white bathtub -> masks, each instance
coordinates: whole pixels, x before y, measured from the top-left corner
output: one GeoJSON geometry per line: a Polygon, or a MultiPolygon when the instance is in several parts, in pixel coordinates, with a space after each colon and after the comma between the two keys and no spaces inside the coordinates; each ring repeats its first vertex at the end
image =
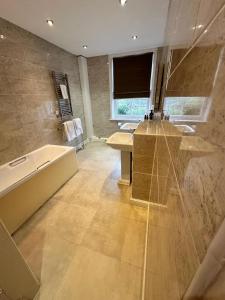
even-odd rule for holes
{"type": "Polygon", "coordinates": [[[71,177],[78,171],[76,155],[74,147],[47,145],[32,152],[10,162],[0,166],[0,216],[10,233],[12,233],[17,230],[20,226],[71,177]]]}

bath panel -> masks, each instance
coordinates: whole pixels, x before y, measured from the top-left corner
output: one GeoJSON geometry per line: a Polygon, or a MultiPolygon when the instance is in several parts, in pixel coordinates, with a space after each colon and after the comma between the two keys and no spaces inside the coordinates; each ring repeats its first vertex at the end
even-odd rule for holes
{"type": "MultiPolygon", "coordinates": [[[[10,186],[6,186],[5,190],[1,188],[0,205],[0,219],[2,219],[6,227],[11,234],[13,233],[38,209],[70,178],[78,171],[78,168],[75,149],[71,147],[53,146],[49,145],[44,147],[34,153],[28,154],[34,156],[38,154],[43,156],[47,152],[53,156],[49,162],[45,164],[41,163],[39,168],[36,165],[36,169],[31,170],[30,175],[23,177],[24,174],[21,174],[21,180],[16,181],[10,186]],[[53,153],[58,154],[54,157],[53,153]]],[[[9,181],[9,174],[7,174],[8,179],[9,181]]],[[[6,168],[5,165],[1,169],[6,168]]],[[[39,157],[39,164],[41,160],[39,157]]],[[[11,171],[12,175],[13,177],[13,171],[11,171]]],[[[3,182],[4,182],[3,176],[2,178],[3,182]]]]}

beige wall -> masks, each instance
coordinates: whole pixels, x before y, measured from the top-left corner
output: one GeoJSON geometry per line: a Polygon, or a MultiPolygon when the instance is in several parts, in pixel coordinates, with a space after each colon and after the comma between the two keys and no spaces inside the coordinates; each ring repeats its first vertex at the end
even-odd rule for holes
{"type": "MultiPolygon", "coordinates": [[[[225,191],[224,187],[225,169],[225,107],[224,103],[225,95],[225,29],[224,25],[225,13],[225,7],[220,16],[216,17],[214,24],[204,34],[205,26],[199,30],[189,30],[197,24],[207,25],[225,1],[183,0],[173,0],[171,3],[167,28],[171,28],[167,36],[168,45],[175,49],[172,64],[172,74],[168,83],[166,95],[175,96],[205,96],[209,98],[209,113],[206,123],[196,123],[196,132],[194,136],[182,136],[167,126],[168,123],[164,122],[154,131],[154,121],[147,132],[148,138],[140,134],[139,139],[137,131],[134,137],[134,158],[133,197],[152,202],[149,209],[148,241],[149,245],[147,252],[145,292],[145,300],[152,299],[169,299],[178,300],[182,299],[197,271],[202,270],[205,263],[205,259],[210,243],[213,243],[215,236],[225,216],[225,191]],[[200,37],[198,44],[192,44],[196,37],[200,37]]],[[[223,300],[225,295],[224,280],[224,268],[207,292],[202,290],[202,294],[191,294],[195,296],[205,296],[186,298],[191,299],[223,300]]],[[[199,278],[205,285],[212,268],[206,272],[202,272],[197,280],[199,292],[199,278]]],[[[215,264],[216,271],[219,264],[215,264]]]]}
{"type": "MultiPolygon", "coordinates": [[[[194,254],[193,266],[195,260],[200,263],[203,263],[208,248],[225,216],[225,191],[224,187],[225,169],[225,157],[224,153],[225,139],[225,107],[224,103],[225,93],[225,31],[224,27],[225,7],[221,14],[215,20],[212,26],[208,28],[207,32],[203,33],[204,28],[194,33],[193,37],[201,36],[197,44],[193,45],[193,39],[187,36],[186,42],[187,48],[179,58],[176,63],[177,67],[169,81],[167,93],[171,95],[188,96],[208,96],[211,104],[207,121],[196,125],[196,136],[188,139],[190,148],[190,150],[183,148],[176,143],[176,140],[171,137],[167,138],[168,146],[174,167],[180,193],[183,214],[185,223],[191,235],[191,240],[195,243],[190,253],[194,254]]],[[[177,11],[176,14],[180,22],[184,22],[178,27],[182,28],[186,25],[188,29],[195,24],[202,24],[207,25],[216,12],[225,1],[208,1],[201,0],[197,1],[190,1],[187,8],[182,12],[193,17],[185,21],[177,11]],[[200,8],[197,14],[193,8],[198,3],[200,8]]],[[[220,292],[213,296],[213,288],[208,299],[224,299],[225,290],[224,285],[220,285],[220,292]]],[[[185,7],[183,0],[174,2],[180,2],[180,9],[185,7]]],[[[183,272],[188,272],[188,266],[184,266],[183,272]]],[[[180,35],[179,30],[175,31],[175,35],[180,35]]]]}
{"type": "Polygon", "coordinates": [[[62,138],[62,132],[57,130],[57,119],[55,115],[56,98],[51,76],[51,70],[66,72],[68,74],[72,103],[74,115],[81,118],[84,127],[85,126],[83,109],[82,96],[81,92],[77,57],[46,41],[0,18],[0,22],[1,34],[5,35],[6,39],[0,39],[0,164],[4,163],[40,147],[46,143],[59,144],[63,143],[62,138]]]}
{"type": "Polygon", "coordinates": [[[181,299],[194,275],[199,265],[199,259],[196,253],[186,214],[183,208],[183,203],[180,192],[179,186],[177,182],[171,157],[171,150],[168,146],[168,142],[172,140],[175,151],[181,147],[182,135],[172,124],[167,121],[146,121],[140,124],[134,135],[132,198],[143,200],[150,202],[149,212],[148,243],[146,267],[145,296],[145,300],[171,299],[176,300],[181,299]]]}
{"type": "MultiPolygon", "coordinates": [[[[209,96],[211,100],[211,105],[208,119],[206,123],[201,124],[197,124],[196,135],[216,147],[215,153],[206,153],[199,158],[195,158],[192,152],[185,155],[183,153],[171,151],[173,155],[174,162],[182,193],[185,202],[189,217],[193,235],[200,259],[202,260],[206,252],[208,246],[225,215],[225,193],[221,179],[225,171],[224,166],[224,157],[223,153],[225,124],[224,87],[225,83],[224,50],[225,43],[222,43],[225,33],[223,23],[223,19],[225,15],[225,9],[221,16],[217,18],[214,24],[183,61],[172,76],[169,82],[169,87],[176,84],[177,76],[178,72],[180,79],[180,85],[190,87],[192,87],[194,97],[202,89],[202,85],[206,87],[205,82],[208,82],[208,89],[204,88],[206,92],[205,96],[209,96]],[[221,34],[215,39],[211,37],[217,35],[218,31],[221,34]],[[201,76],[199,72],[204,66],[204,71],[201,76]]],[[[186,89],[182,90],[180,95],[185,97],[186,89]]],[[[171,150],[173,145],[169,143],[171,150]]]]}
{"type": "MultiPolygon", "coordinates": [[[[209,97],[212,91],[213,87],[213,82],[221,49],[221,45],[212,45],[208,46],[200,47],[196,46],[179,66],[175,71],[172,76],[172,80],[169,80],[168,87],[167,86],[166,96],[187,97],[187,96],[200,97],[209,97]]],[[[184,49],[174,49],[172,56],[172,71],[180,61],[184,52],[184,49]]]]}
{"type": "Polygon", "coordinates": [[[108,56],[99,56],[95,57],[88,58],[88,72],[89,78],[90,90],[92,105],[94,135],[98,137],[108,137],[113,133],[119,130],[118,126],[116,121],[110,121],[111,116],[110,113],[110,94],[109,73],[108,56]]]}

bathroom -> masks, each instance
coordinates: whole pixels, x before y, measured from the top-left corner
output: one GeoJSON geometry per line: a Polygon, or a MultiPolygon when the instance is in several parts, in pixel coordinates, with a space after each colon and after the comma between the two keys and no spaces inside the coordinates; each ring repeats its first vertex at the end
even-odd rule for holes
{"type": "Polygon", "coordinates": [[[144,0],[52,1],[0,0],[0,232],[0,300],[32,299],[37,300],[195,300],[225,300],[225,186],[225,103],[225,0],[144,0]]]}

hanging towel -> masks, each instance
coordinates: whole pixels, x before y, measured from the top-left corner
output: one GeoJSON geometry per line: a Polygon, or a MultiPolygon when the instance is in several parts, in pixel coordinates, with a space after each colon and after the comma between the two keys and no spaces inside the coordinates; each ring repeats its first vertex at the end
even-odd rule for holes
{"type": "Polygon", "coordinates": [[[63,99],[68,99],[68,94],[66,85],[62,84],[60,84],[60,87],[63,99]]]}
{"type": "Polygon", "coordinates": [[[64,131],[68,142],[69,142],[75,139],[77,136],[76,131],[75,133],[74,122],[72,121],[68,121],[63,123],[64,127],[64,131]]]}
{"type": "Polygon", "coordinates": [[[76,133],[77,136],[81,136],[79,135],[83,134],[83,130],[81,120],[80,118],[76,118],[74,119],[73,120],[74,126],[76,133]]]}

